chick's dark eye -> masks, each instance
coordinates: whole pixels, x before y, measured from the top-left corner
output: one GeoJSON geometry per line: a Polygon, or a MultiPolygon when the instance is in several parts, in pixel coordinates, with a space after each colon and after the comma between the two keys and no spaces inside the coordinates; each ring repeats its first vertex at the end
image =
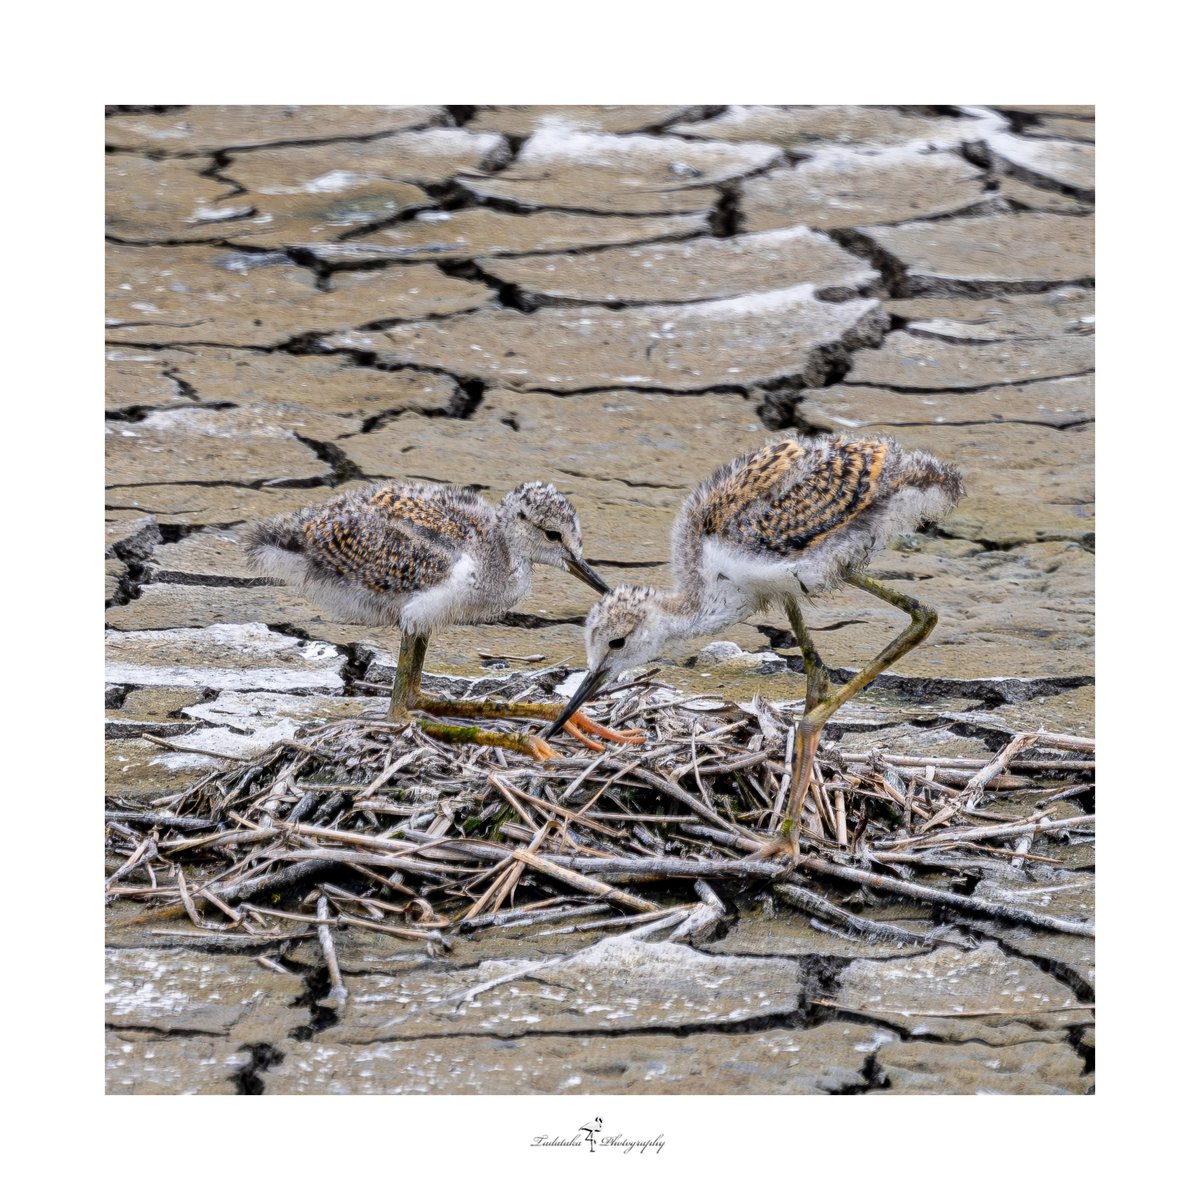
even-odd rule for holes
{"type": "Polygon", "coordinates": [[[608,644],[611,649],[616,649],[618,650],[624,647],[626,643],[626,637],[618,637],[610,640],[608,644]]]}
{"type": "Polygon", "coordinates": [[[563,536],[561,532],[554,530],[546,530],[545,533],[548,539],[555,542],[561,542],[563,536]]]}

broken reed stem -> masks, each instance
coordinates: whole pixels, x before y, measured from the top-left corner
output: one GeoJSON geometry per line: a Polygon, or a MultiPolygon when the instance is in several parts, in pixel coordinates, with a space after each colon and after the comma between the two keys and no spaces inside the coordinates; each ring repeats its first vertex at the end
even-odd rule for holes
{"type": "Polygon", "coordinates": [[[793,907],[810,914],[829,918],[856,932],[884,941],[895,941],[911,944],[929,945],[938,944],[942,940],[927,934],[921,934],[890,924],[869,920],[843,909],[808,889],[794,884],[780,883],[773,886],[772,893],[793,907]]]}
{"type": "Polygon", "coordinates": [[[513,857],[540,872],[612,903],[617,903],[643,913],[656,913],[661,911],[660,906],[612,887],[607,886],[547,859],[519,850],[513,850],[513,857]]]}
{"type": "Polygon", "coordinates": [[[928,846],[985,840],[997,838],[1004,839],[1062,828],[1072,828],[1095,823],[1095,814],[1083,814],[1073,817],[1060,819],[981,827],[945,832],[923,837],[906,838],[895,841],[878,843],[882,848],[897,849],[917,844],[928,846]]]}
{"type": "MultiPolygon", "coordinates": [[[[933,756],[924,757],[889,754],[885,752],[859,753],[847,752],[840,755],[842,762],[849,764],[866,764],[879,759],[889,766],[912,768],[945,768],[957,774],[976,772],[992,763],[993,759],[959,759],[933,756]]],[[[1094,760],[1044,760],[1028,759],[1007,763],[1008,769],[1066,772],[1073,773],[1095,771],[1094,760]]],[[[1042,744],[1050,745],[1042,738],[1042,744]]]]}
{"type": "Polygon", "coordinates": [[[581,904],[573,902],[555,907],[533,911],[531,905],[505,913],[497,913],[463,920],[454,924],[457,929],[472,930],[493,927],[522,927],[528,925],[551,923],[563,919],[612,911],[607,903],[581,904]]]}
{"type": "Polygon", "coordinates": [[[1095,929],[1091,923],[1065,921],[1045,914],[1030,912],[1008,905],[978,900],[973,897],[948,892],[825,861],[811,854],[798,857],[797,866],[817,874],[827,875],[917,899],[981,914],[987,916],[1045,928],[1076,936],[1095,937],[1095,929]]]}
{"type": "Polygon", "coordinates": [[[967,811],[974,808],[982,801],[985,789],[990,782],[1003,773],[1011,760],[1024,750],[1029,748],[1039,740],[1039,732],[1018,734],[986,765],[969,781],[958,799],[958,806],[967,811]]]}
{"type": "Polygon", "coordinates": [[[317,931],[320,945],[326,964],[330,979],[330,989],[324,1001],[328,1006],[339,1008],[345,1003],[348,994],[342,978],[330,929],[331,922],[328,898],[323,893],[317,901],[317,931]]]}

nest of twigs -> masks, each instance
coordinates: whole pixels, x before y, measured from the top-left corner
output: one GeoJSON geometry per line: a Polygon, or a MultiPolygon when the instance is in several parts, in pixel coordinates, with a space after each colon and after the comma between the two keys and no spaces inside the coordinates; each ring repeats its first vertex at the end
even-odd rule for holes
{"type": "Polygon", "coordinates": [[[125,861],[108,879],[108,895],[153,905],[147,917],[186,915],[209,935],[267,942],[316,934],[336,972],[331,927],[358,926],[443,951],[454,933],[492,925],[625,925],[677,914],[674,938],[701,939],[721,923],[732,901],[766,891],[853,935],[923,941],[924,935],[856,915],[838,903],[848,889],[986,918],[1089,936],[1091,926],[972,897],[964,890],[918,882],[922,874],[939,881],[977,866],[1054,864],[1053,843],[1090,835],[1091,816],[1064,801],[1092,790],[1093,741],[1043,732],[1014,735],[990,761],[846,753],[827,739],[804,812],[800,860],[752,857],[777,831],[790,785],[793,708],[761,702],[737,706],[680,694],[645,680],[598,700],[592,714],[611,726],[645,730],[646,741],[539,763],[492,748],[444,745],[412,726],[352,718],[305,729],[253,759],[222,767],[187,789],[146,806],[107,812],[108,849],[125,861]],[[1003,817],[988,809],[1003,796],[1003,817]]]}

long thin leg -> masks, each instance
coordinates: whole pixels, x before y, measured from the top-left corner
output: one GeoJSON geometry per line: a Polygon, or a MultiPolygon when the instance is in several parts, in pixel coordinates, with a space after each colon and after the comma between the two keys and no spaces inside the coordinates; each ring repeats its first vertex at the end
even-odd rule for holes
{"type": "MultiPolygon", "coordinates": [[[[477,744],[495,746],[526,754],[539,761],[555,756],[549,744],[536,736],[511,734],[469,726],[441,723],[414,716],[411,710],[417,708],[439,715],[426,701],[437,699],[423,697],[420,687],[423,666],[428,644],[428,635],[402,634],[396,673],[387,719],[400,723],[412,722],[433,738],[453,744],[477,744]]],[[[490,715],[476,712],[476,716],[490,715]]]]}
{"type": "MultiPolygon", "coordinates": [[[[798,819],[811,777],[821,730],[833,712],[868,685],[883,671],[922,642],[934,628],[938,618],[934,610],[866,575],[848,574],[845,581],[903,610],[910,618],[910,626],[891,641],[876,658],[839,688],[833,689],[814,647],[810,651],[823,679],[815,704],[811,676],[804,717],[798,722],[792,788],[781,832],[794,856],[798,848],[798,819]]],[[[810,656],[805,650],[805,639],[797,632],[808,670],[810,656]]]]}
{"type": "MultiPolygon", "coordinates": [[[[795,597],[788,595],[784,601],[784,607],[801,652],[805,668],[806,686],[805,717],[832,694],[833,686],[828,671],[819,654],[803,619],[799,604],[795,597]]],[[[795,818],[785,816],[784,831],[788,830],[788,819],[795,825],[802,810],[807,787],[807,782],[795,802],[795,818]]],[[[807,770],[811,778],[812,763],[798,765],[793,762],[793,782],[796,778],[796,771],[802,768],[807,770]]],[[[794,781],[789,793],[789,801],[797,794],[794,781]]],[[[802,733],[797,739],[797,746],[804,746],[802,733]]]]}
{"type": "Polygon", "coordinates": [[[786,596],[784,604],[789,621],[800,648],[805,666],[806,684],[806,713],[810,711],[832,692],[832,684],[826,668],[804,623],[798,602],[791,596],[786,596]]]}
{"type": "MultiPolygon", "coordinates": [[[[501,717],[526,718],[551,723],[559,717],[561,706],[549,703],[478,700],[447,700],[422,694],[415,706],[433,715],[456,715],[476,718],[501,717]]],[[[564,727],[592,750],[603,749],[587,735],[617,743],[641,744],[645,739],[640,730],[625,734],[608,728],[577,711],[564,727]]]]}
{"type": "Polygon", "coordinates": [[[397,720],[402,714],[406,714],[418,704],[423,666],[428,644],[428,636],[404,633],[402,637],[398,653],[398,661],[388,716],[390,720],[397,720]]]}

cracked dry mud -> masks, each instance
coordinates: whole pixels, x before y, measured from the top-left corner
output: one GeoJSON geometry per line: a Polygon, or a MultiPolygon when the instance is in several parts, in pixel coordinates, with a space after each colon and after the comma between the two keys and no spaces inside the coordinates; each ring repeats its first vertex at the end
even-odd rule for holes
{"type": "MultiPolygon", "coordinates": [[[[672,515],[694,481],[775,430],[885,432],[959,464],[969,495],[955,514],[881,553],[876,572],[935,605],[942,619],[932,638],[834,719],[827,736],[843,748],[986,757],[1017,729],[1093,732],[1093,121],[1085,106],[887,108],[675,106],[172,108],[108,116],[106,715],[110,800],[152,798],[206,771],[205,751],[245,754],[311,720],[378,709],[396,653],[391,631],[339,624],[246,566],[238,540],[248,523],[393,475],[476,486],[492,499],[528,477],[551,481],[576,500],[590,555],[611,582],[665,583],[672,515]]],[[[353,928],[336,934],[350,1000],[335,1011],[315,942],[215,941],[183,923],[109,931],[107,1090],[119,1093],[1086,1093],[1094,1081],[1092,944],[1078,938],[948,917],[933,947],[851,941],[788,909],[727,895],[732,912],[716,939],[696,947],[593,932],[460,934],[444,960],[353,928]],[[288,975],[255,961],[270,951],[288,975]]],[[[580,665],[588,595],[566,577],[537,568],[534,593],[505,621],[435,637],[426,668],[439,676],[503,678],[519,654],[580,665]]],[[[666,682],[737,699],[798,697],[801,685],[785,620],[773,610],[724,633],[725,651],[688,643],[665,660],[666,682]]],[[[1092,912],[1091,846],[1037,843],[1051,863],[997,864],[975,892],[1076,918],[1092,912]]],[[[849,666],[884,644],[896,622],[856,592],[823,599],[811,622],[828,661],[849,666]]],[[[872,917],[929,932],[928,913],[875,903],[872,917]]]]}

